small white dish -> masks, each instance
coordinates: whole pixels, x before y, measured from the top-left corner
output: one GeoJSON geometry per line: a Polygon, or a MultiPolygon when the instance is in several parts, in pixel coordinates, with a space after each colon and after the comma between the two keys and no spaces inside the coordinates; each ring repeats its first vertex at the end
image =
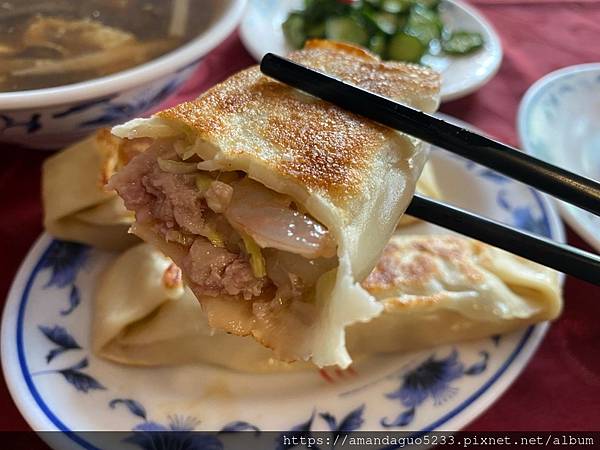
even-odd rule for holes
{"type": "MultiPolygon", "coordinates": [[[[481,33],[485,42],[484,47],[473,54],[460,57],[440,56],[426,58],[426,63],[442,74],[442,84],[441,95],[442,101],[450,101],[467,95],[479,89],[491,79],[499,69],[503,54],[500,39],[491,24],[476,10],[463,2],[454,0],[442,0],[441,9],[444,21],[450,30],[463,29],[481,33]]],[[[250,0],[247,11],[240,28],[240,36],[244,45],[254,58],[260,60],[268,52],[284,55],[292,51],[285,38],[281,26],[291,10],[301,9],[302,0],[250,0]]]]}
{"type": "MultiPolygon", "coordinates": [[[[101,272],[117,255],[53,239],[45,234],[38,240],[21,266],[9,294],[2,321],[1,354],[5,378],[17,406],[33,429],[64,432],[41,434],[54,448],[121,449],[121,441],[106,443],[103,439],[131,438],[137,445],[125,444],[123,449],[148,448],[162,450],[166,444],[151,446],[143,436],[130,431],[191,430],[324,430],[330,432],[343,426],[346,431],[357,430],[411,431],[418,434],[426,430],[459,430],[479,415],[503,393],[524,368],[541,341],[548,327],[546,322],[506,335],[438,347],[418,352],[371,357],[356,363],[350,371],[327,370],[325,374],[315,370],[268,374],[243,374],[219,368],[200,365],[154,368],[132,367],[109,362],[95,356],[90,349],[90,333],[92,296],[101,272]],[[95,430],[121,430],[125,434],[81,433],[95,430]]],[[[535,190],[444,151],[434,150],[431,158],[447,201],[503,222],[564,242],[562,223],[550,202],[535,190]]],[[[255,431],[242,437],[251,441],[234,448],[277,449],[275,436],[255,431]],[[252,439],[265,439],[252,448],[252,439]]],[[[419,223],[402,229],[407,234],[440,233],[441,229],[429,224],[419,223]]],[[[213,438],[223,440],[231,435],[219,434],[213,438]]],[[[213,442],[213,446],[193,448],[223,448],[213,442]]]]}
{"type": "Polygon", "coordinates": [[[178,89],[194,72],[206,54],[216,47],[236,28],[243,14],[247,0],[226,0],[218,9],[218,14],[207,29],[189,42],[158,58],[124,71],[107,76],[69,85],[34,90],[0,93],[0,143],[14,143],[28,148],[45,149],[57,149],[82,138],[98,128],[111,126],[139,116],[157,106],[178,89]]]}
{"type": "MultiPolygon", "coordinates": [[[[600,62],[567,67],[548,74],[530,87],[520,104],[517,123],[519,135],[523,150],[532,155],[555,165],[596,180],[600,182],[600,62]]],[[[557,201],[560,213],[570,226],[598,251],[600,251],[600,218],[586,211],[561,201],[557,201]]]]}

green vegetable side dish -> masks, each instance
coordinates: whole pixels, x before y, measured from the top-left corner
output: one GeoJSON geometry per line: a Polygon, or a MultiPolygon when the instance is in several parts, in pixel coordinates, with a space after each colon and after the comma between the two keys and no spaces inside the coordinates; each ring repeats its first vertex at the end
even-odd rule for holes
{"type": "Polygon", "coordinates": [[[440,0],[304,0],[304,9],[291,12],[282,27],[285,35],[291,46],[298,49],[303,47],[306,40],[313,38],[331,39],[357,44],[367,48],[384,59],[420,63],[423,56],[427,54],[446,54],[454,56],[466,55],[476,51],[484,45],[484,40],[480,33],[463,30],[455,30],[451,32],[445,27],[439,10],[440,0]]]}
{"type": "Polygon", "coordinates": [[[442,48],[446,53],[459,55],[469,53],[479,48],[483,45],[483,40],[480,34],[461,31],[458,31],[451,34],[448,39],[442,42],[442,48]]]}

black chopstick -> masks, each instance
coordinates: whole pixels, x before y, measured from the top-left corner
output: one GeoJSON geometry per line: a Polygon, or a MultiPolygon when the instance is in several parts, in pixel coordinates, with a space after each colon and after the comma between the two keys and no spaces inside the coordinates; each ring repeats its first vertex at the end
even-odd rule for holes
{"type": "Polygon", "coordinates": [[[474,214],[453,206],[417,195],[414,195],[406,213],[423,220],[457,232],[497,247],[543,265],[594,284],[600,286],[600,257],[591,253],[529,233],[474,214]]]}
{"type": "Polygon", "coordinates": [[[261,71],[272,78],[304,91],[354,113],[358,114],[428,142],[495,170],[565,201],[600,216],[600,183],[549,164],[506,145],[462,128],[397,102],[354,86],[276,55],[269,53],[261,61],[261,71]]]}

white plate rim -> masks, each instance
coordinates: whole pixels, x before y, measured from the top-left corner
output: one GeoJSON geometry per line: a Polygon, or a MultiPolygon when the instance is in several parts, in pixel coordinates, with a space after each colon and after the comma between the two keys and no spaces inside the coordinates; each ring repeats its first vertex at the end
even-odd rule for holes
{"type": "MultiPolygon", "coordinates": [[[[537,97],[543,92],[546,87],[565,76],[588,71],[596,71],[600,74],[600,63],[587,63],[562,68],[547,74],[538,80],[528,88],[519,105],[517,115],[517,130],[520,142],[522,147],[525,152],[534,156],[539,157],[533,149],[528,138],[528,129],[527,125],[528,119],[537,97]]],[[[597,250],[600,251],[600,235],[592,232],[590,225],[580,219],[579,214],[575,211],[573,207],[561,201],[551,198],[551,200],[557,208],[561,216],[583,239],[597,250]]]]}
{"type": "MultiPolygon", "coordinates": [[[[460,0],[443,0],[443,1],[463,10],[475,20],[485,31],[489,40],[488,44],[494,57],[493,61],[486,75],[475,82],[462,88],[442,95],[441,101],[446,102],[458,99],[466,96],[480,89],[486,84],[496,75],[500,68],[503,58],[503,50],[500,37],[492,24],[474,7],[460,0]]],[[[242,20],[239,29],[239,36],[244,46],[256,61],[260,61],[263,53],[260,46],[256,44],[256,41],[250,37],[252,33],[246,19],[248,12],[252,7],[252,0],[250,0],[247,5],[246,14],[242,20]]]]}

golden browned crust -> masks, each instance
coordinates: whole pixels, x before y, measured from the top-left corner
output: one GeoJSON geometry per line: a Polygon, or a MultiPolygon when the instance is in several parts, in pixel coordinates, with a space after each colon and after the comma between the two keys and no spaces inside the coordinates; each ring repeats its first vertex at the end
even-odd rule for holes
{"type": "Polygon", "coordinates": [[[388,61],[382,61],[374,54],[354,45],[335,41],[309,40],[303,50],[292,53],[289,57],[293,60],[336,77],[357,86],[384,96],[400,100],[417,100],[414,96],[427,97],[435,96],[440,88],[441,79],[438,73],[422,65],[388,61]]]}
{"type": "MultiPolygon", "coordinates": [[[[157,116],[189,127],[197,137],[213,144],[223,152],[233,156],[248,154],[280,175],[298,181],[310,191],[320,191],[335,199],[347,198],[360,191],[368,181],[368,168],[379,150],[390,140],[391,130],[289,87],[262,75],[256,66],[235,75],[207,92],[195,101],[182,104],[162,112],[157,116]]],[[[419,107],[419,101],[424,98],[435,99],[439,88],[439,76],[429,69],[414,65],[382,62],[375,56],[355,46],[325,41],[310,41],[305,49],[291,54],[292,59],[375,92],[419,107]]]]}
{"type": "MultiPolygon", "coordinates": [[[[367,169],[374,154],[382,146],[390,132],[382,127],[369,123],[332,105],[320,101],[310,104],[294,98],[286,98],[282,105],[287,111],[287,118],[275,115],[269,118],[263,136],[281,149],[283,158],[279,159],[277,168],[279,173],[299,179],[304,185],[325,190],[335,197],[340,197],[354,193],[359,190],[362,176],[367,169]],[[310,126],[300,126],[308,117],[309,125],[318,124],[318,127],[310,126]]],[[[276,90],[288,88],[282,86],[275,86],[276,90]]]]}
{"type": "MultiPolygon", "coordinates": [[[[410,239],[393,238],[386,247],[380,260],[372,272],[362,283],[363,287],[374,295],[381,292],[405,290],[417,292],[431,280],[439,277],[439,262],[447,261],[457,268],[464,276],[475,284],[483,281],[483,276],[476,264],[478,254],[482,252],[484,244],[458,236],[448,235],[432,235],[410,239]]],[[[437,300],[429,295],[422,297],[431,303],[437,300]]],[[[419,301],[418,297],[414,298],[410,302],[419,301]]]]}

